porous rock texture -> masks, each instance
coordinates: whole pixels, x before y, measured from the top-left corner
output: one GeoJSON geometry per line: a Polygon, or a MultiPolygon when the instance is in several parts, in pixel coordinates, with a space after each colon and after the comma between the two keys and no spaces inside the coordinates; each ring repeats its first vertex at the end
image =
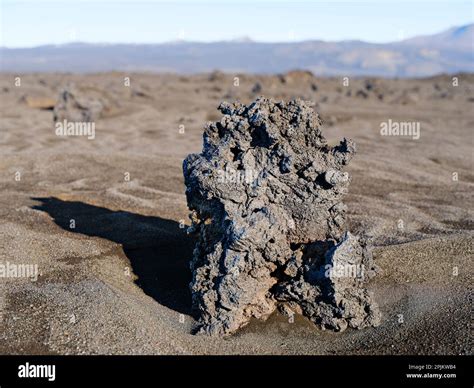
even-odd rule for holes
{"type": "Polygon", "coordinates": [[[249,105],[223,103],[218,107],[224,117],[218,122],[210,123],[205,127],[202,154],[189,154],[183,163],[187,199],[191,214],[192,225],[188,230],[199,234],[191,263],[193,278],[190,284],[194,306],[199,316],[199,332],[214,335],[228,335],[248,323],[251,318],[266,319],[277,307],[285,314],[301,313],[321,327],[341,331],[348,327],[359,328],[379,325],[380,313],[370,293],[364,288],[364,284],[374,273],[376,269],[366,243],[343,229],[346,209],[341,200],[348,188],[350,177],[343,169],[355,153],[355,143],[344,138],[336,147],[329,146],[321,132],[321,121],[308,102],[297,100],[284,103],[261,97],[249,105]]]}

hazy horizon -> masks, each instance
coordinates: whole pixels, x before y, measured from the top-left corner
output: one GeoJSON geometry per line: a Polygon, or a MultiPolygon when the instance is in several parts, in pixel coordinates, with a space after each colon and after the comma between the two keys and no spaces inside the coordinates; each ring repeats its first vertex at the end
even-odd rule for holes
{"type": "MultiPolygon", "coordinates": [[[[403,39],[387,42],[373,42],[356,39],[338,40],[313,39],[309,39],[290,41],[261,41],[253,39],[247,36],[242,36],[231,39],[208,41],[204,41],[189,39],[181,39],[159,42],[148,42],[144,43],[140,42],[94,42],[80,41],[80,40],[54,44],[50,43],[43,44],[36,46],[18,47],[0,46],[1,48],[8,49],[25,49],[36,48],[46,46],[62,46],[85,45],[95,45],[99,46],[102,45],[106,46],[111,45],[149,45],[170,44],[191,43],[202,44],[225,43],[239,43],[244,42],[264,44],[269,44],[302,43],[306,42],[319,41],[327,43],[337,43],[355,41],[359,41],[364,43],[377,44],[381,45],[402,42],[416,37],[427,36],[431,36],[423,34],[423,35],[408,36],[403,39]]],[[[444,30],[438,32],[438,34],[452,29],[468,27],[473,25],[474,23],[458,26],[452,26],[444,30]]]]}
{"type": "Polygon", "coordinates": [[[295,3],[284,1],[265,1],[230,3],[217,3],[213,1],[177,1],[172,3],[163,1],[144,1],[136,3],[125,1],[104,1],[97,3],[86,0],[66,2],[57,0],[42,2],[22,2],[2,1],[1,6],[2,25],[0,39],[0,46],[7,48],[29,48],[47,45],[61,45],[75,43],[102,44],[156,44],[178,42],[210,43],[246,39],[261,43],[289,43],[307,41],[337,42],[354,40],[370,43],[391,43],[419,36],[435,34],[455,27],[473,24],[473,8],[471,2],[428,1],[407,2],[375,1],[347,1],[343,2],[301,1],[295,3]]]}

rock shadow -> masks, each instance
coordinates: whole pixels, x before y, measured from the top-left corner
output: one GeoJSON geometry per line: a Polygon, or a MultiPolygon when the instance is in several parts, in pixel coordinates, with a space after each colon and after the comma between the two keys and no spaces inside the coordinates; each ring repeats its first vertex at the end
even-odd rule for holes
{"type": "Polygon", "coordinates": [[[153,298],[159,303],[180,313],[192,315],[191,302],[191,294],[189,288],[191,277],[189,262],[192,257],[195,240],[186,234],[185,229],[179,227],[179,223],[174,221],[152,216],[146,216],[125,211],[115,211],[77,201],[66,201],[53,197],[46,198],[31,198],[42,203],[31,208],[46,212],[53,218],[55,223],[67,231],[106,239],[122,245],[124,252],[131,264],[132,269],[138,278],[135,282],[145,293],[153,298]],[[75,228],[70,227],[73,219],[75,228]]]}

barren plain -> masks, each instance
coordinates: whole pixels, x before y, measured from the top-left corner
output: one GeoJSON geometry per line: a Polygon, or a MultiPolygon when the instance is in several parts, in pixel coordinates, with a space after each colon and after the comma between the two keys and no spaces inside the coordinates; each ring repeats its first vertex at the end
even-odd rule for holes
{"type": "Polygon", "coordinates": [[[63,74],[7,74],[0,75],[0,263],[38,265],[39,279],[0,277],[0,354],[472,354],[471,320],[473,263],[473,129],[474,77],[471,73],[420,79],[344,78],[320,78],[309,73],[297,71],[279,75],[226,74],[218,72],[197,75],[104,73],[87,75],[63,74]],[[296,98],[313,101],[324,123],[322,132],[331,143],[346,137],[355,140],[358,150],[349,168],[353,180],[347,198],[349,231],[369,237],[376,262],[383,272],[369,283],[383,314],[380,327],[337,333],[318,329],[301,316],[292,321],[276,313],[264,322],[254,321],[228,339],[193,335],[194,322],[188,285],[194,238],[186,234],[185,224],[189,225],[181,162],[190,153],[201,151],[203,124],[220,119],[216,108],[222,100],[248,103],[260,95],[286,101],[296,98]],[[95,139],[79,136],[56,136],[51,108],[62,88],[70,82],[104,102],[105,110],[95,124],[95,139]],[[389,121],[419,123],[421,136],[381,136],[380,127],[389,121]]]}

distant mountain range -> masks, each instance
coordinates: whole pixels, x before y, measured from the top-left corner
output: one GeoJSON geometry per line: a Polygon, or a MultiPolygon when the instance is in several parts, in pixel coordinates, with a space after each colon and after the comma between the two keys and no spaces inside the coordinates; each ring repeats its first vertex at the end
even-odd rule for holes
{"type": "Polygon", "coordinates": [[[317,75],[369,75],[391,77],[422,77],[441,73],[474,72],[473,50],[474,24],[453,28],[435,35],[416,37],[402,41],[384,44],[377,44],[358,41],[327,42],[323,41],[308,41],[289,43],[260,43],[246,39],[209,43],[189,42],[185,41],[159,44],[98,44],[76,43],[61,45],[48,45],[31,48],[0,48],[0,71],[20,73],[25,72],[96,72],[115,71],[195,73],[219,70],[226,72],[279,73],[297,69],[308,70],[317,75]]]}

